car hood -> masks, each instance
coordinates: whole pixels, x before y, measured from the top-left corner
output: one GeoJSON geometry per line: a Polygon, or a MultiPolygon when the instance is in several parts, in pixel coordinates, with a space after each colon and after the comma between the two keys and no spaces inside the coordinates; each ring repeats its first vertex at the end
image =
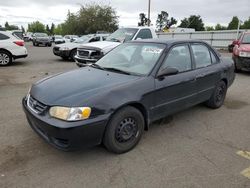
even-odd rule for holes
{"type": "Polygon", "coordinates": [[[35,99],[47,105],[52,106],[56,105],[67,106],[77,106],[81,105],[85,101],[87,101],[96,95],[100,95],[115,88],[124,84],[127,84],[140,78],[141,77],[136,76],[128,75],[105,71],[89,67],[83,67],[85,68],[78,69],[68,72],[49,77],[39,81],[32,86],[30,93],[35,99]]]}
{"type": "Polygon", "coordinates": [[[250,44],[241,44],[239,48],[239,50],[243,51],[250,52],[250,44]]]}
{"type": "Polygon", "coordinates": [[[54,46],[56,47],[60,47],[58,48],[64,47],[68,47],[70,49],[77,48],[82,44],[76,43],[72,43],[74,42],[70,43],[65,43],[54,46]]]}
{"type": "Polygon", "coordinates": [[[117,42],[105,41],[100,41],[98,42],[94,42],[85,44],[80,46],[79,48],[89,48],[87,47],[93,48],[97,48],[101,50],[110,49],[108,48],[113,48],[121,44],[122,43],[117,42]]]}

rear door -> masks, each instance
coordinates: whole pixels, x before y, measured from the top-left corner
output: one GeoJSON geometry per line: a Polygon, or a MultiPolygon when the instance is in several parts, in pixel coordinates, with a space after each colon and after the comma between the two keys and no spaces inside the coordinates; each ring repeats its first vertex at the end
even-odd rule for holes
{"type": "Polygon", "coordinates": [[[190,53],[190,49],[188,43],[174,46],[169,52],[162,65],[160,70],[169,67],[173,67],[178,69],[179,73],[175,75],[167,76],[163,79],[155,79],[155,89],[156,87],[155,96],[155,105],[153,109],[153,118],[158,119],[181,110],[190,106],[193,104],[196,97],[196,89],[195,76],[193,72],[193,68],[192,59],[190,53]]]}
{"type": "Polygon", "coordinates": [[[220,75],[219,60],[218,58],[210,48],[206,45],[202,43],[194,43],[192,44],[191,45],[192,53],[195,64],[195,71],[194,71],[196,79],[197,97],[196,103],[198,104],[199,103],[208,100],[212,94],[216,85],[220,79],[220,75]]]}

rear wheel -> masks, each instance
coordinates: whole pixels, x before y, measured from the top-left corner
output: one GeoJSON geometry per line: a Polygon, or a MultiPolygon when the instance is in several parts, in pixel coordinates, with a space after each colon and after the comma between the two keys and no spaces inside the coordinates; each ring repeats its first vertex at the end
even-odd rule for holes
{"type": "Polygon", "coordinates": [[[242,70],[238,67],[239,61],[238,63],[239,59],[237,57],[233,57],[235,68],[235,72],[238,73],[242,70]]]}
{"type": "Polygon", "coordinates": [[[0,53],[0,66],[4,66],[9,65],[12,61],[12,56],[9,52],[1,50],[0,53]]]}
{"type": "Polygon", "coordinates": [[[133,107],[128,106],[128,107],[123,108],[116,112],[112,118],[107,126],[104,137],[103,142],[105,146],[109,151],[120,154],[128,151],[132,149],[137,145],[141,138],[144,128],[144,120],[143,116],[140,111],[133,107]]]}
{"type": "Polygon", "coordinates": [[[222,79],[216,86],[216,87],[212,95],[208,101],[206,103],[207,106],[214,109],[221,107],[223,104],[226,96],[227,88],[226,84],[222,79]]]}

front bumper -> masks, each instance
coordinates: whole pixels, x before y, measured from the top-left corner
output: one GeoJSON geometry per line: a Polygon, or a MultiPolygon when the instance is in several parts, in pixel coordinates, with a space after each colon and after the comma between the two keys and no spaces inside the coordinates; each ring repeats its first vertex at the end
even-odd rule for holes
{"type": "Polygon", "coordinates": [[[236,60],[237,68],[242,69],[240,70],[250,71],[250,58],[244,57],[237,57],[236,60]]]}
{"type": "Polygon", "coordinates": [[[77,55],[74,57],[75,63],[76,61],[77,66],[82,67],[87,65],[88,64],[96,63],[97,61],[97,59],[86,59],[82,58],[77,55]]]}
{"type": "Polygon", "coordinates": [[[53,51],[54,55],[62,57],[69,57],[70,55],[70,51],[68,50],[62,50],[64,51],[60,50],[57,50],[53,49],[53,51]]]}
{"type": "Polygon", "coordinates": [[[23,108],[28,122],[34,131],[47,142],[58,149],[66,151],[74,150],[76,149],[90,147],[97,145],[99,145],[102,141],[103,136],[104,132],[109,116],[108,114],[96,117],[96,118],[80,121],[72,122],[68,122],[59,120],[52,118],[48,115],[39,115],[30,110],[27,104],[26,96],[22,101],[23,108]]]}

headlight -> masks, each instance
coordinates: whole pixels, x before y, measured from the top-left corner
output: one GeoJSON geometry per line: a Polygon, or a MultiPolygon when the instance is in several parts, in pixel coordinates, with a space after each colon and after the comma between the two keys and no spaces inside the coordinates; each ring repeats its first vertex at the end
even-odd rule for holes
{"type": "Polygon", "coordinates": [[[240,51],[239,54],[240,57],[250,57],[250,52],[246,52],[240,51]]]}
{"type": "Polygon", "coordinates": [[[51,107],[49,111],[50,116],[63,120],[68,121],[77,121],[81,120],[88,119],[91,113],[91,108],[87,107],[71,107],[73,108],[66,107],[54,106],[56,107],[51,107]]]}
{"type": "Polygon", "coordinates": [[[70,49],[67,47],[61,47],[60,50],[65,51],[70,49]]]}

